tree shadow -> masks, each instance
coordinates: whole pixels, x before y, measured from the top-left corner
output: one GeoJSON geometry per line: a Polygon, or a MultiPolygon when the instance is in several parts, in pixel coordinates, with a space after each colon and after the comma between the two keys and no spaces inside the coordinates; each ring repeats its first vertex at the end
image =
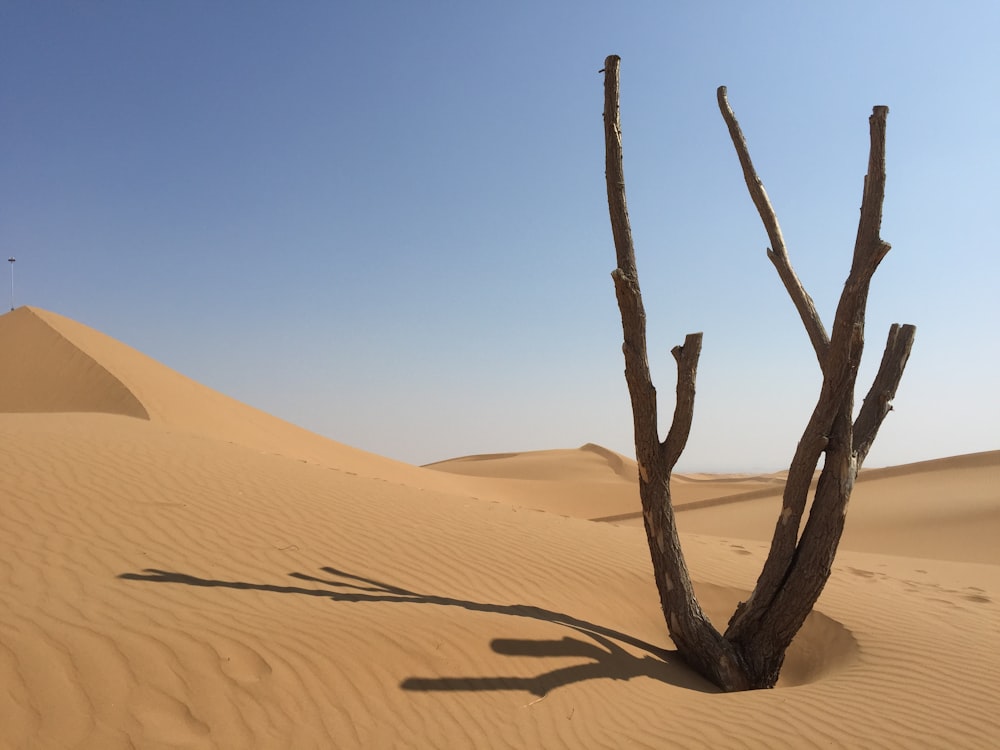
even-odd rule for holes
{"type": "Polygon", "coordinates": [[[673,659],[650,655],[637,657],[610,639],[591,630],[583,630],[567,625],[589,638],[593,643],[567,636],[559,640],[529,639],[494,639],[490,645],[496,654],[545,658],[583,657],[586,661],[559,668],[531,677],[509,676],[474,677],[410,677],[399,685],[405,690],[418,691],[480,691],[523,690],[541,698],[557,688],[592,679],[610,679],[624,681],[637,677],[647,677],[673,685],[704,692],[717,692],[713,687],[673,659]]]}
{"type": "Polygon", "coordinates": [[[687,667],[676,654],[628,634],[563,613],[525,604],[495,604],[416,592],[329,566],[320,569],[331,578],[292,572],[289,577],[305,582],[319,584],[324,588],[209,579],[173,571],[146,569],[141,573],[123,573],[117,577],[123,580],[178,584],[200,587],[258,591],[316,597],[347,603],[379,602],[457,607],[465,610],[528,618],[564,626],[590,640],[566,636],[559,640],[493,639],[491,649],[500,655],[544,658],[582,657],[587,661],[552,670],[531,678],[510,676],[470,677],[410,677],[400,683],[401,689],[415,691],[468,691],[525,690],[541,698],[556,688],[591,679],[627,680],[636,677],[648,677],[671,685],[704,692],[719,692],[716,688],[687,667]],[[644,652],[642,656],[636,656],[622,645],[644,652]]]}

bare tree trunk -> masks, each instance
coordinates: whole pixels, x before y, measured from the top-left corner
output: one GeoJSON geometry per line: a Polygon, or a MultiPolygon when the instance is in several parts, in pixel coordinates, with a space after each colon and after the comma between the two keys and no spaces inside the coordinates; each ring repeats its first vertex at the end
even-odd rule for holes
{"type": "Polygon", "coordinates": [[[678,367],[677,397],[673,420],[666,439],[659,441],[656,394],[648,368],[645,315],[640,291],[625,196],[619,112],[619,57],[610,55],[605,62],[605,128],[607,193],[618,266],[612,274],[623,324],[625,372],[632,405],[643,515],[655,578],[666,623],[680,655],[701,674],[726,691],[774,687],[786,650],[825,586],[843,529],[847,506],[857,473],[890,406],[911,349],[915,327],[893,325],[880,368],[857,421],[852,422],[855,382],[863,348],[865,308],[871,278],[890,246],[879,238],[885,177],[884,150],[886,107],[875,107],[871,119],[871,148],[853,264],[841,297],[829,337],[814,305],[792,269],[778,222],[763,186],[752,165],[743,135],[721,87],[717,99],[738,154],[750,192],[773,245],[767,252],[803,321],[824,375],[820,395],[793,458],[768,558],[751,597],[737,608],[723,636],[711,625],[696,599],[680,545],[670,495],[670,475],[685,446],[693,417],[696,369],[703,335],[691,334],[672,352],[678,367]],[[804,530],[799,535],[812,477],[824,452],[825,460],[804,530]]]}
{"type": "Polygon", "coordinates": [[[735,650],[712,625],[698,603],[680,546],[670,494],[671,473],[686,444],[693,416],[696,373],[702,338],[702,333],[688,334],[684,344],[672,350],[678,369],[677,395],[674,416],[667,438],[661,443],[658,437],[656,392],[650,377],[647,354],[645,314],[639,286],[625,195],[618,102],[619,57],[613,56],[606,59],[605,111],[606,171],[607,192],[618,263],[612,275],[623,322],[625,370],[633,411],[635,439],[644,523],[662,609],[671,635],[682,657],[700,673],[727,690],[749,689],[735,650]]]}

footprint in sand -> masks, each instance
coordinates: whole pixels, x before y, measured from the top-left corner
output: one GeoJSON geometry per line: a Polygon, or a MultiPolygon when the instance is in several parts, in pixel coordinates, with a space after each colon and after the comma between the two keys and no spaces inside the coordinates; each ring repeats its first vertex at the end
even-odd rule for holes
{"type": "Polygon", "coordinates": [[[850,567],[847,569],[854,575],[860,577],[872,579],[876,577],[876,573],[867,570],[850,567]]]}
{"type": "Polygon", "coordinates": [[[256,651],[236,641],[231,641],[217,651],[219,656],[221,672],[238,684],[251,684],[260,682],[271,675],[272,669],[266,660],[261,657],[256,651]]]}
{"type": "Polygon", "coordinates": [[[991,603],[992,601],[990,598],[981,594],[967,594],[963,596],[965,600],[976,603],[991,603]]]}

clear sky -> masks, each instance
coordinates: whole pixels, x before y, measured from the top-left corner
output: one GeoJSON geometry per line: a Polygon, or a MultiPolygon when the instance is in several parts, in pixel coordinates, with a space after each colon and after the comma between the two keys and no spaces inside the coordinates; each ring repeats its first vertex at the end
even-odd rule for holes
{"type": "Polygon", "coordinates": [[[503,2],[11,2],[0,1],[0,254],[16,256],[15,302],[53,310],[103,331],[213,388],[344,443],[417,464],[468,454],[601,444],[632,455],[631,420],[620,349],[621,331],[610,274],[615,262],[604,187],[602,105],[604,56],[622,56],[622,111],[627,189],[663,415],[671,411],[675,371],[668,351],[690,331],[705,331],[694,428],[681,470],[778,470],[786,466],[816,397],[820,376],[807,337],[764,251],[767,243],[714,99],[717,85],[725,85],[786,235],[792,261],[829,325],[850,262],[868,150],[868,117],[874,104],[889,104],[884,238],[894,246],[871,287],[865,391],[892,321],[917,324],[916,344],[895,405],[869,458],[870,467],[1000,447],[998,249],[1000,202],[1000,2],[503,2]]]}

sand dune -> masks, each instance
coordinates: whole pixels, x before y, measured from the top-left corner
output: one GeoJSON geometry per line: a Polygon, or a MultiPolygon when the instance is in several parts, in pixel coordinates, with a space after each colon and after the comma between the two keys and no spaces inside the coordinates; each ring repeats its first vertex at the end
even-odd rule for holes
{"type": "MultiPolygon", "coordinates": [[[[319,438],[199,386],[113,340],[49,312],[22,309],[0,319],[0,391],[10,390],[0,420],[0,748],[74,748],[785,747],[994,747],[999,736],[997,631],[1000,585],[996,564],[848,551],[840,555],[826,593],[795,645],[778,690],[720,695],[673,658],[658,608],[641,529],[526,509],[569,502],[578,486],[631,487],[630,463],[597,448],[508,457],[511,477],[484,462],[466,473],[410,467],[319,438]],[[26,373],[43,369],[62,394],[52,394],[26,373]],[[516,484],[523,499],[538,491],[536,502],[524,506],[503,493],[516,484]],[[19,362],[12,366],[7,346],[17,340],[19,362]]],[[[765,544],[722,531],[684,534],[685,548],[711,617],[720,621],[753,584],[765,544]]],[[[914,492],[915,485],[959,486],[968,505],[990,507],[990,462],[981,457],[871,480],[872,502],[914,492]]],[[[599,509],[596,489],[584,512],[612,516],[618,499],[599,509]]],[[[885,538],[915,534],[921,515],[910,529],[875,528],[885,538]]],[[[756,503],[688,511],[689,516],[756,503]]],[[[976,536],[966,546],[996,546],[976,536]]]]}
{"type": "Polygon", "coordinates": [[[269,453],[402,483],[448,488],[452,483],[443,476],[323,438],[210,389],[102,333],[63,316],[37,308],[23,307],[0,317],[0,349],[4,354],[0,370],[0,412],[96,412],[141,417],[169,430],[235,444],[269,453]]]}
{"type": "MultiPolygon", "coordinates": [[[[426,465],[430,469],[485,480],[465,486],[526,507],[605,522],[641,521],[638,496],[638,472],[635,460],[590,442],[576,450],[548,450],[513,453],[472,455],[426,465]]],[[[690,509],[758,498],[772,497],[783,488],[785,472],[774,474],[730,474],[724,475],[680,474],[674,475],[673,500],[676,506],[690,509]]]]}
{"type": "Polygon", "coordinates": [[[637,507],[637,467],[635,461],[597,445],[587,444],[578,449],[551,450],[470,456],[440,462],[426,466],[436,473],[452,474],[465,480],[455,484],[474,496],[579,518],[593,518],[607,515],[611,512],[629,517],[637,507]]]}
{"type": "Polygon", "coordinates": [[[634,482],[638,479],[637,466],[634,460],[590,442],[576,450],[554,450],[469,456],[431,464],[427,468],[464,475],[499,478],[556,481],[574,481],[582,479],[600,482],[623,480],[634,482]]]}

